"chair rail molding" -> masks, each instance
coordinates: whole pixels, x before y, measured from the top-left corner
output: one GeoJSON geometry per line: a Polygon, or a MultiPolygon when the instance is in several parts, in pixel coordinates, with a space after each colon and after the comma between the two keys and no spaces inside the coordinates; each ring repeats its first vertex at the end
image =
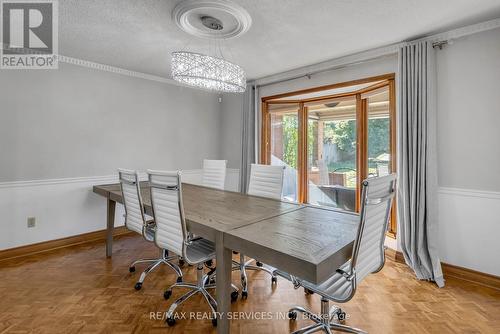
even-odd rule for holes
{"type": "MultiPolygon", "coordinates": [[[[91,191],[94,185],[118,183],[118,175],[103,175],[101,176],[91,176],[21,181],[0,182],[0,214],[2,218],[0,222],[0,250],[8,249],[82,235],[99,231],[105,228],[106,203],[91,191]],[[36,225],[32,228],[27,227],[27,217],[36,217],[36,225]]],[[[239,191],[239,169],[228,169],[226,175],[226,186],[226,190],[239,191]]],[[[201,184],[202,174],[202,169],[183,170],[183,182],[201,184]]],[[[123,208],[120,204],[116,210],[115,217],[116,227],[123,226],[123,208]]],[[[147,173],[140,173],[140,180],[147,180],[147,173]]],[[[91,233],[92,239],[96,236],[91,233]]],[[[75,242],[71,238],[69,242],[75,242]]]]}
{"type": "Polygon", "coordinates": [[[62,184],[79,183],[86,183],[93,182],[97,184],[102,184],[109,183],[118,182],[118,177],[115,175],[107,175],[105,176],[95,176],[75,177],[52,179],[39,179],[23,181],[14,181],[0,182],[0,189],[9,188],[31,187],[36,186],[41,186],[62,184]]]}
{"type": "Polygon", "coordinates": [[[482,198],[495,199],[500,200],[500,191],[492,191],[472,189],[459,188],[445,187],[439,187],[439,194],[451,195],[471,197],[477,197],[482,198]]]}

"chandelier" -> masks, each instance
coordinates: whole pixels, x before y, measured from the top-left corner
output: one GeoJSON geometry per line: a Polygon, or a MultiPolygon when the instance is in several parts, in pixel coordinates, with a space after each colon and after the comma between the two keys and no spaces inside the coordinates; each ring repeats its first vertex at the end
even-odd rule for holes
{"type": "Polygon", "coordinates": [[[245,9],[230,0],[183,0],[178,3],[172,12],[172,16],[179,28],[191,35],[208,40],[208,55],[197,52],[191,52],[186,50],[171,52],[171,71],[173,79],[184,84],[204,89],[221,92],[232,92],[241,93],[246,91],[246,74],[241,67],[225,59],[223,55],[221,45],[224,41],[244,34],[251,27],[251,17],[245,9]],[[210,42],[215,43],[214,52],[211,53],[210,42]]]}
{"type": "Polygon", "coordinates": [[[192,52],[180,51],[172,53],[171,65],[173,79],[179,82],[192,86],[220,92],[235,92],[240,93],[246,91],[246,77],[245,73],[241,67],[222,58],[192,52]]]}

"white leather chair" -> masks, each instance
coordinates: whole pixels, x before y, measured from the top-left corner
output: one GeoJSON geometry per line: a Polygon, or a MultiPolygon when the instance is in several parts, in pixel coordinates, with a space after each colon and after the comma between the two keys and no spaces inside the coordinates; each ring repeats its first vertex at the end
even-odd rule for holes
{"type": "Polygon", "coordinates": [[[331,329],[353,333],[366,333],[359,329],[347,326],[341,323],[345,318],[345,313],[337,306],[329,307],[329,301],[344,303],[349,301],[355,294],[357,285],[369,274],[379,272],[383,267],[385,262],[384,251],[384,242],[390,215],[391,208],[396,186],[396,174],[391,174],[386,176],[370,178],[364,181],[362,187],[360,221],[356,238],[354,244],[351,259],[339,268],[333,276],[322,283],[317,285],[279,271],[278,274],[291,280],[296,288],[301,286],[321,296],[321,317],[301,307],[295,307],[289,310],[289,319],[296,320],[298,311],[304,314],[315,323],[292,333],[310,333],[322,330],[327,333],[331,333],[331,329]]]}
{"type": "Polygon", "coordinates": [[[277,166],[257,164],[251,164],[251,167],[249,183],[247,194],[250,195],[281,200],[282,195],[284,166],[277,166]]]}
{"type": "MultiPolygon", "coordinates": [[[[152,242],[154,238],[155,228],[155,223],[153,219],[147,219],[144,210],[140,189],[140,183],[137,171],[123,169],[118,170],[125,211],[125,224],[126,228],[142,235],[147,242],[152,242]]],[[[133,262],[129,267],[129,272],[135,272],[135,265],[141,263],[150,263],[150,266],[143,271],[138,281],[135,285],[135,290],[140,290],[147,275],[161,264],[169,266],[178,276],[177,282],[182,282],[182,272],[178,266],[170,261],[177,259],[177,256],[168,256],[168,250],[160,247],[161,257],[152,259],[141,259],[133,262]]]]}
{"type": "MultiPolygon", "coordinates": [[[[185,222],[182,195],[181,171],[161,171],[147,170],[151,191],[151,199],[156,227],[154,235],[154,241],[158,247],[168,249],[180,255],[188,264],[197,266],[197,284],[176,282],[164,292],[164,298],[169,299],[172,294],[172,289],[178,287],[191,290],[172,303],[167,313],[166,321],[169,326],[173,326],[176,322],[174,312],[178,306],[191,297],[198,293],[204,297],[210,307],[213,316],[212,322],[216,327],[217,319],[217,302],[206,290],[215,288],[215,270],[213,269],[207,274],[203,273],[204,263],[215,258],[215,245],[211,241],[198,237],[194,237],[189,231],[185,222]]],[[[233,286],[236,291],[231,292],[231,298],[234,302],[238,297],[238,289],[233,286]]]]}
{"type": "MultiPolygon", "coordinates": [[[[282,199],[283,177],[285,166],[278,166],[255,164],[251,165],[249,184],[247,194],[249,195],[270,198],[278,200],[282,199]]],[[[246,270],[258,270],[266,272],[271,275],[271,282],[276,284],[277,280],[275,273],[274,274],[275,269],[267,266],[256,260],[256,265],[252,265],[254,259],[251,259],[245,262],[245,256],[241,253],[239,263],[233,263],[233,270],[240,270],[242,289],[242,298],[246,298],[248,295],[248,282],[246,270]]]]}
{"type": "Polygon", "coordinates": [[[224,190],[225,186],[226,172],[227,160],[211,160],[205,159],[203,162],[203,166],[202,185],[208,187],[224,190]]]}

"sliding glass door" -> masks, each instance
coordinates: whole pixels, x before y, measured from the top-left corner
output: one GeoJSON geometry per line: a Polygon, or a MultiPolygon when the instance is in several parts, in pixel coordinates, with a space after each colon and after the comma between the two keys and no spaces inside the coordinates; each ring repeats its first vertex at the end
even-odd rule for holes
{"type": "Polygon", "coordinates": [[[286,200],[294,201],[298,201],[298,174],[299,152],[298,146],[299,134],[299,105],[296,103],[281,103],[279,104],[269,104],[268,107],[270,127],[270,136],[269,159],[268,164],[273,165],[280,165],[285,166],[284,177],[283,195],[286,200]]]}
{"type": "Polygon", "coordinates": [[[308,203],[334,207],[354,212],[356,206],[357,172],[356,160],[357,152],[357,141],[356,98],[336,99],[311,103],[307,105],[308,119],[308,143],[307,147],[308,155],[308,203]]]}
{"type": "MultiPolygon", "coordinates": [[[[349,83],[334,85],[262,98],[262,116],[261,163],[285,166],[284,198],[287,200],[335,208],[355,212],[359,210],[362,180],[370,177],[386,175],[395,171],[395,106],[394,75],[390,75],[374,80],[360,80],[349,85],[349,83]]],[[[393,210],[390,232],[395,233],[395,211],[393,210]]]]}
{"type": "Polygon", "coordinates": [[[389,99],[389,90],[387,86],[383,88],[366,94],[363,98],[367,99],[367,107],[368,129],[367,139],[368,169],[368,173],[367,177],[381,176],[388,175],[392,169],[391,158],[391,144],[390,140],[391,130],[391,125],[389,99]]]}

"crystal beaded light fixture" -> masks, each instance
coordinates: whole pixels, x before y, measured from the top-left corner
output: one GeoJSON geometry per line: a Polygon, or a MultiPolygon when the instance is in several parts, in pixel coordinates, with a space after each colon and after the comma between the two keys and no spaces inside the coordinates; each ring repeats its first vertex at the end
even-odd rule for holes
{"type": "Polygon", "coordinates": [[[186,51],[176,51],[171,54],[171,72],[174,80],[195,87],[221,92],[234,92],[241,93],[246,90],[246,74],[241,67],[224,59],[222,54],[221,43],[226,39],[234,38],[242,35],[250,28],[252,21],[250,16],[244,8],[229,0],[183,0],[177,4],[172,13],[172,17],[180,29],[191,35],[201,38],[207,39],[210,53],[210,42],[215,42],[215,49],[212,55],[186,51]]]}
{"type": "Polygon", "coordinates": [[[246,91],[246,77],[245,73],[241,67],[224,59],[201,54],[192,52],[181,51],[177,52],[173,52],[171,62],[173,79],[182,83],[200,88],[222,92],[235,92],[240,93],[246,91]]]}

